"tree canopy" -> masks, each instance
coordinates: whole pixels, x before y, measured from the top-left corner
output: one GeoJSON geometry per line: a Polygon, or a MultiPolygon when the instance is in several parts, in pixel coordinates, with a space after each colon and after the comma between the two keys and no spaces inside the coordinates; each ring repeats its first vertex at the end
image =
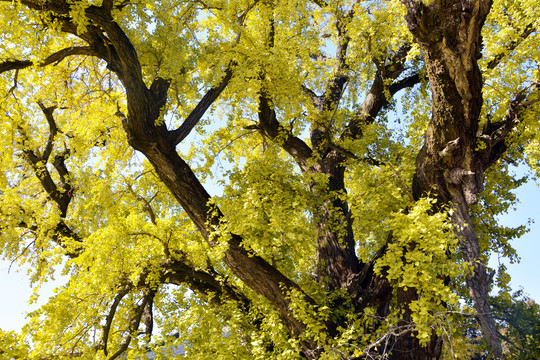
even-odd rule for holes
{"type": "Polygon", "coordinates": [[[61,274],[69,279],[44,306],[31,314],[21,334],[0,332],[1,354],[15,359],[135,359],[150,348],[165,352],[184,342],[188,359],[439,359],[513,356],[536,344],[538,305],[511,300],[505,268],[489,269],[486,264],[492,252],[517,261],[511,242],[527,229],[499,226],[496,218],[518,201],[511,191],[526,180],[512,176],[512,166],[528,166],[533,177],[540,175],[539,91],[540,87],[539,0],[308,0],[1,0],[0,7],[0,117],[1,124],[0,225],[2,257],[27,267],[35,288],[61,274]],[[499,299],[489,299],[494,285],[502,290],[499,299]]]}

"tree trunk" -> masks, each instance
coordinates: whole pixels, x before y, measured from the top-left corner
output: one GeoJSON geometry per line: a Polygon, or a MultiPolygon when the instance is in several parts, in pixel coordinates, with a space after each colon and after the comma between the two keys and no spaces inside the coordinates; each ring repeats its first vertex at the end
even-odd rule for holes
{"type": "Polygon", "coordinates": [[[355,277],[359,273],[360,264],[355,252],[355,241],[347,202],[338,196],[346,193],[344,181],[344,169],[342,165],[343,158],[335,150],[331,150],[321,161],[321,168],[323,173],[328,176],[328,183],[324,185],[324,189],[319,189],[320,184],[312,184],[311,190],[315,194],[315,198],[320,198],[324,199],[321,204],[316,205],[314,212],[317,218],[318,236],[318,243],[316,257],[318,276],[328,279],[331,289],[351,288],[355,277]]]}
{"type": "Polygon", "coordinates": [[[454,209],[453,221],[456,233],[459,237],[461,253],[473,270],[467,277],[467,285],[478,315],[484,335],[496,359],[502,356],[502,350],[488,300],[490,287],[489,277],[486,273],[486,267],[480,257],[480,250],[476,233],[468,213],[468,205],[477,203],[477,196],[483,189],[484,173],[486,166],[475,151],[482,103],[482,77],[477,61],[480,55],[481,45],[481,29],[491,6],[490,0],[463,1],[436,0],[428,6],[410,1],[403,1],[408,11],[406,18],[409,28],[416,40],[420,45],[427,70],[432,93],[432,116],[425,135],[424,145],[415,161],[417,167],[413,185],[415,198],[430,194],[437,197],[440,207],[450,204],[454,209]]]}

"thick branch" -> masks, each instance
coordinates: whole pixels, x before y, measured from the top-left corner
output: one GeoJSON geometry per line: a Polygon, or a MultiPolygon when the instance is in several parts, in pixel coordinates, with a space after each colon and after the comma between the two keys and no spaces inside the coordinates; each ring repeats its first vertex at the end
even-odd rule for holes
{"type": "Polygon", "coordinates": [[[219,274],[215,270],[211,269],[207,271],[197,270],[183,261],[176,259],[172,259],[163,266],[163,273],[162,278],[164,282],[179,285],[186,285],[192,290],[202,295],[209,297],[211,296],[211,300],[219,303],[222,297],[224,296],[239,303],[243,309],[248,309],[250,301],[237,289],[233,285],[229,284],[224,280],[219,278],[219,274]]]}
{"type": "Polygon", "coordinates": [[[97,53],[87,46],[75,46],[67,48],[58,51],[52,54],[39,64],[42,67],[55,63],[57,65],[68,56],[84,55],[89,56],[97,56],[97,53]]]}
{"type": "Polygon", "coordinates": [[[273,141],[277,143],[293,157],[303,171],[311,171],[311,165],[308,164],[312,153],[311,148],[303,141],[292,134],[290,130],[286,129],[280,125],[276,117],[276,114],[270,103],[269,99],[262,89],[259,98],[259,126],[263,133],[273,141]]]}
{"type": "Polygon", "coordinates": [[[129,285],[122,288],[120,292],[116,295],[114,300],[107,315],[105,323],[103,327],[103,335],[101,340],[103,349],[105,355],[108,355],[108,350],[107,348],[109,335],[113,320],[116,313],[118,307],[122,299],[128,294],[132,287],[129,285]]]}
{"type": "Polygon", "coordinates": [[[302,84],[302,91],[305,96],[311,101],[314,107],[320,111],[323,107],[323,96],[320,96],[306,86],[302,84]]]}
{"type": "Polygon", "coordinates": [[[326,1],[322,0],[312,0],[312,2],[316,5],[321,8],[324,8],[328,6],[328,3],[326,1]]]}
{"type": "Polygon", "coordinates": [[[0,63],[0,74],[7,71],[24,69],[33,65],[33,61],[27,61],[9,60],[11,61],[7,61],[0,63]]]}
{"type": "Polygon", "coordinates": [[[36,176],[40,182],[42,186],[49,196],[59,207],[63,217],[65,217],[65,213],[67,209],[63,195],[58,189],[51,176],[46,166],[36,154],[32,150],[28,149],[24,149],[23,153],[26,159],[32,167],[36,176]]]}
{"type": "Polygon", "coordinates": [[[304,93],[310,97],[318,113],[311,124],[310,135],[311,145],[313,149],[321,154],[328,153],[328,144],[331,138],[331,130],[334,117],[344,93],[349,77],[349,66],[347,62],[347,51],[350,40],[347,28],[354,15],[354,5],[345,15],[341,10],[336,11],[336,17],[335,26],[337,34],[336,58],[337,64],[332,76],[326,83],[324,92],[319,98],[312,92],[304,86],[304,93]]]}
{"type": "Polygon", "coordinates": [[[324,94],[323,95],[323,107],[319,111],[331,111],[338,106],[338,104],[343,94],[346,84],[349,79],[348,70],[349,72],[349,67],[347,63],[347,51],[350,40],[350,38],[347,32],[347,26],[354,14],[354,7],[344,16],[338,15],[338,18],[336,22],[336,27],[338,35],[338,43],[336,49],[336,53],[337,67],[333,76],[326,85],[324,94]]]}
{"type": "Polygon", "coordinates": [[[487,146],[478,152],[478,155],[481,159],[484,165],[484,169],[488,168],[500,158],[506,150],[505,140],[511,132],[521,121],[523,111],[540,101],[540,96],[538,91],[540,88],[540,83],[534,83],[519,92],[510,103],[507,111],[504,117],[501,121],[493,123],[489,122],[486,126],[483,133],[478,139],[487,146]]]}
{"type": "Polygon", "coordinates": [[[57,106],[46,107],[39,101],[38,104],[44,114],[47,121],[49,125],[49,137],[43,153],[40,160],[47,162],[50,155],[52,151],[54,139],[58,131],[55,120],[53,116],[53,113],[57,106]]]}
{"type": "Polygon", "coordinates": [[[64,153],[56,155],[54,159],[53,165],[59,175],[59,180],[60,186],[64,191],[65,194],[70,200],[73,196],[74,189],[72,185],[69,181],[69,172],[65,163],[66,158],[69,153],[69,150],[66,150],[64,153]]]}
{"type": "MultiPolygon", "coordinates": [[[[50,55],[44,60],[41,62],[39,62],[39,66],[42,67],[55,63],[55,66],[68,56],[83,55],[93,56],[97,56],[97,53],[93,51],[90,47],[70,47],[56,52],[50,55]]],[[[34,62],[26,60],[11,60],[0,63],[0,74],[7,71],[24,69],[33,66],[34,62]]]]}
{"type": "Polygon", "coordinates": [[[103,0],[101,6],[105,12],[110,14],[113,7],[114,0],[103,0]]]}
{"type": "MultiPolygon", "coordinates": [[[[389,88],[389,92],[391,96],[395,95],[398,92],[404,89],[413,87],[415,85],[419,83],[420,83],[421,79],[420,75],[417,73],[414,74],[400,80],[394,82],[389,88]]],[[[383,106],[383,109],[386,104],[388,104],[388,100],[383,106]]]]}
{"type": "Polygon", "coordinates": [[[207,110],[216,100],[226,87],[232,77],[232,71],[229,67],[225,73],[225,75],[218,85],[210,89],[199,102],[185,120],[180,127],[170,132],[170,137],[175,145],[179,144],[182,140],[186,138],[203,116],[207,110]]]}

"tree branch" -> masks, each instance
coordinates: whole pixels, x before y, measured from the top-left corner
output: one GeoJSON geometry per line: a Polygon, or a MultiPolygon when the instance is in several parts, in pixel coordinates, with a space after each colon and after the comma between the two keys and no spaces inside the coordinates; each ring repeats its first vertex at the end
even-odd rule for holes
{"type": "Polygon", "coordinates": [[[99,56],[91,47],[87,46],[74,46],[72,47],[66,48],[58,51],[48,56],[43,62],[39,63],[39,66],[43,67],[53,63],[56,63],[53,65],[57,65],[68,56],[84,55],[91,56],[99,56]]]}
{"type": "Polygon", "coordinates": [[[419,82],[420,78],[418,74],[414,74],[403,79],[392,83],[390,86],[386,85],[387,80],[396,80],[405,70],[405,63],[407,54],[412,45],[407,43],[400,47],[396,53],[392,57],[387,65],[378,67],[373,83],[368,94],[352,120],[346,127],[341,136],[342,140],[348,138],[354,139],[361,137],[361,129],[362,125],[372,123],[381,110],[389,103],[385,93],[386,89],[392,95],[405,88],[413,86],[419,82]]]}
{"type": "Polygon", "coordinates": [[[303,171],[311,171],[309,163],[312,153],[312,149],[303,141],[292,134],[290,130],[286,129],[280,125],[276,117],[275,111],[271,106],[270,102],[267,95],[264,90],[261,90],[259,97],[259,127],[262,131],[262,133],[278,144],[294,158],[303,171]]]}
{"type": "Polygon", "coordinates": [[[311,2],[318,6],[318,7],[323,8],[327,7],[328,5],[328,3],[326,1],[322,0],[311,0],[311,2]]]}
{"type": "Polygon", "coordinates": [[[58,131],[54,117],[53,118],[53,113],[57,106],[46,107],[40,102],[37,103],[44,114],[47,121],[49,125],[49,137],[43,153],[41,157],[41,161],[47,162],[52,151],[54,139],[58,131]]]}
{"type": "Polygon", "coordinates": [[[338,43],[336,49],[336,59],[338,64],[333,78],[328,81],[323,96],[323,106],[322,111],[331,111],[337,107],[345,89],[345,85],[349,79],[349,67],[347,63],[347,51],[350,40],[350,38],[347,33],[347,26],[354,14],[354,4],[353,7],[345,16],[338,16],[336,23],[336,27],[338,35],[338,43]]]}
{"type": "Polygon", "coordinates": [[[493,57],[487,64],[487,69],[494,69],[504,58],[521,44],[525,40],[537,29],[530,22],[525,28],[521,34],[519,35],[518,39],[511,41],[505,45],[503,51],[493,56],[493,57]]]}
{"type": "Polygon", "coordinates": [[[156,225],[156,216],[154,211],[150,203],[155,197],[158,193],[157,193],[149,200],[135,192],[131,184],[127,182],[127,185],[128,189],[135,198],[137,200],[142,202],[143,204],[143,210],[145,210],[148,214],[153,225],[156,225]]]}
{"type": "Polygon", "coordinates": [[[318,95],[313,91],[306,86],[302,84],[302,92],[312,103],[314,107],[320,111],[323,107],[323,97],[318,95]]]}
{"type": "Polygon", "coordinates": [[[55,156],[54,165],[60,175],[61,183],[60,190],[52,178],[49,171],[46,166],[47,161],[52,151],[54,138],[58,131],[53,115],[55,106],[47,107],[40,103],[39,105],[46,118],[50,128],[49,138],[42,156],[39,153],[39,149],[35,152],[26,146],[24,144],[29,141],[29,137],[23,129],[19,127],[19,131],[23,137],[23,154],[32,167],[36,176],[49,196],[59,207],[61,213],[61,217],[65,218],[72,195],[72,187],[67,181],[69,174],[64,162],[66,154],[55,156]]]}
{"type": "Polygon", "coordinates": [[[22,137],[23,155],[26,160],[32,168],[36,176],[50,199],[57,204],[60,211],[60,220],[54,228],[49,231],[52,231],[51,239],[58,244],[67,250],[67,255],[73,258],[77,256],[82,249],[80,246],[74,250],[69,248],[61,240],[60,236],[69,238],[78,243],[82,241],[79,235],[68,226],[64,221],[66,217],[68,208],[73,196],[73,188],[69,181],[69,172],[64,162],[67,152],[60,155],[56,155],[53,165],[59,174],[60,180],[60,188],[54,181],[46,165],[52,151],[54,137],[58,130],[52,114],[55,108],[54,106],[46,108],[43,104],[39,104],[46,117],[50,127],[49,139],[45,148],[43,155],[39,155],[39,151],[34,151],[24,144],[29,142],[29,138],[25,131],[20,127],[18,129],[22,137]]]}
{"type": "Polygon", "coordinates": [[[133,309],[134,314],[130,322],[128,331],[129,333],[124,342],[120,347],[108,360],[113,360],[117,358],[123,354],[127,349],[132,340],[132,334],[136,333],[139,327],[142,318],[145,311],[146,306],[153,301],[153,292],[149,290],[143,295],[141,304],[137,306],[133,309]]]}
{"type": "Polygon", "coordinates": [[[109,335],[113,320],[116,313],[118,307],[121,301],[129,292],[133,287],[130,285],[125,285],[121,290],[116,296],[111,306],[106,318],[105,324],[103,327],[103,333],[101,343],[104,353],[107,357],[108,353],[108,349],[107,348],[109,335]]]}
{"type": "Polygon", "coordinates": [[[482,134],[478,139],[484,143],[487,147],[477,152],[479,156],[482,160],[486,170],[501,157],[506,150],[505,140],[510,133],[521,121],[521,115],[523,111],[540,101],[539,91],[540,89],[540,83],[533,83],[520,91],[510,103],[506,114],[502,120],[497,123],[488,122],[482,134]],[[536,98],[532,98],[535,94],[536,98]]]}
{"type": "MultiPolygon", "coordinates": [[[[69,56],[82,55],[94,56],[98,56],[96,52],[89,47],[74,46],[60,50],[50,55],[44,60],[39,63],[39,66],[42,67],[55,63],[55,65],[59,64],[62,60],[69,56]]],[[[24,69],[32,66],[34,63],[33,61],[25,60],[9,60],[4,62],[0,63],[0,74],[7,71],[24,69]]]]}
{"type": "Polygon", "coordinates": [[[218,273],[212,267],[208,271],[198,270],[179,259],[172,259],[162,266],[163,270],[162,278],[164,283],[180,285],[186,285],[192,290],[202,295],[206,296],[213,295],[211,300],[219,304],[221,298],[225,296],[238,302],[244,310],[249,309],[250,300],[232,285],[220,278],[218,273]]]}
{"type": "Polygon", "coordinates": [[[103,0],[101,6],[105,12],[110,14],[113,7],[114,0],[103,0]]]}
{"type": "Polygon", "coordinates": [[[207,110],[215,101],[227,86],[232,76],[232,71],[230,67],[227,69],[223,78],[217,86],[211,88],[203,97],[181,125],[181,126],[169,133],[169,137],[171,138],[174,145],[178,145],[182,140],[186,138],[203,116],[207,110]]]}
{"type": "Polygon", "coordinates": [[[341,99],[342,99],[349,77],[349,66],[347,63],[347,51],[350,40],[350,37],[347,32],[347,27],[351,21],[354,15],[354,9],[355,3],[352,7],[345,15],[341,10],[336,11],[336,16],[335,27],[337,34],[337,43],[335,55],[337,65],[331,78],[327,81],[323,95],[318,97],[305,86],[303,91],[311,98],[316,109],[321,116],[317,116],[316,120],[312,122],[310,132],[310,139],[312,148],[316,151],[325,155],[328,151],[327,145],[331,137],[332,124],[341,99]]]}
{"type": "MultiPolygon", "coordinates": [[[[418,72],[414,74],[409,76],[403,79],[397,81],[392,84],[389,88],[389,92],[392,96],[403,89],[410,88],[419,83],[420,83],[421,79],[421,78],[418,72]]],[[[383,106],[383,107],[388,104],[388,100],[383,106]]]]}
{"type": "Polygon", "coordinates": [[[20,70],[29,67],[33,65],[32,61],[9,60],[4,62],[0,63],[0,74],[1,74],[8,71],[15,70],[20,70]]]}

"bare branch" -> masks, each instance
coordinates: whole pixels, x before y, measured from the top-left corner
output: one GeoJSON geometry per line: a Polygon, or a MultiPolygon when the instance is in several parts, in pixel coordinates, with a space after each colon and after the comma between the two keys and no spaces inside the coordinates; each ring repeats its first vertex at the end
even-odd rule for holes
{"type": "Polygon", "coordinates": [[[208,109],[225,89],[232,77],[232,71],[230,67],[226,70],[225,75],[219,84],[208,91],[184,121],[181,126],[169,133],[170,137],[175,145],[178,145],[182,140],[186,138],[203,116],[208,109]]]}
{"type": "Polygon", "coordinates": [[[414,325],[408,324],[406,325],[393,327],[383,335],[379,337],[379,339],[372,343],[367,346],[360,355],[360,357],[365,356],[369,356],[370,351],[378,346],[391,337],[397,338],[413,331],[414,331],[414,325]]]}
{"type": "MultiPolygon", "coordinates": [[[[65,48],[50,55],[44,60],[38,64],[42,67],[55,63],[55,65],[59,64],[62,60],[69,56],[82,55],[97,56],[97,53],[93,51],[90,47],[79,47],[75,46],[73,47],[65,48]]],[[[24,69],[33,66],[34,62],[26,60],[10,60],[0,63],[0,74],[7,71],[24,69]]]]}
{"type": "Polygon", "coordinates": [[[7,71],[24,69],[33,65],[33,61],[29,61],[9,60],[11,61],[7,61],[0,63],[0,74],[7,71]]]}

